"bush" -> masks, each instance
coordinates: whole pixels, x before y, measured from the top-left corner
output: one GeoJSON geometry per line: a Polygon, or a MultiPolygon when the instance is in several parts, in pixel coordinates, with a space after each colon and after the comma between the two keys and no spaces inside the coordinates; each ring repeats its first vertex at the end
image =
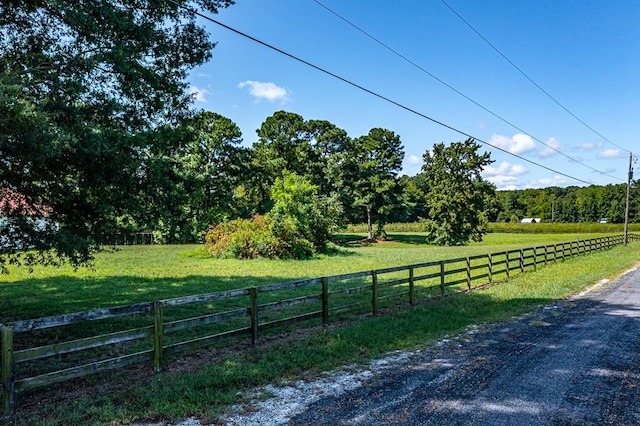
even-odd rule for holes
{"type": "Polygon", "coordinates": [[[205,234],[205,248],[210,255],[226,258],[251,259],[259,257],[272,258],[294,258],[298,259],[308,257],[313,254],[313,244],[307,240],[298,236],[294,225],[290,218],[267,215],[263,216],[257,215],[250,219],[238,219],[212,226],[205,234]]]}
{"type": "Polygon", "coordinates": [[[333,231],[337,231],[341,225],[340,219],[343,215],[342,206],[336,198],[317,196],[317,188],[306,179],[290,172],[284,171],[282,177],[277,178],[271,189],[271,195],[274,205],[270,212],[263,216],[255,216],[251,219],[237,219],[210,228],[205,237],[206,250],[211,254],[220,257],[231,257],[244,259],[257,257],[278,258],[309,258],[314,252],[325,248],[333,231]]]}
{"type": "Polygon", "coordinates": [[[245,259],[254,258],[262,255],[272,244],[268,226],[263,217],[256,216],[250,219],[238,219],[222,223],[215,226],[211,226],[205,236],[205,246],[209,254],[219,257],[244,258],[245,259]]]}

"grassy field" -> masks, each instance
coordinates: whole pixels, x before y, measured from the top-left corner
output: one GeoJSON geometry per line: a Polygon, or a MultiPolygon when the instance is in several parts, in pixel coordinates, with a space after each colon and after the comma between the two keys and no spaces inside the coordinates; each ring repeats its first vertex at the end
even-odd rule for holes
{"type": "Polygon", "coordinates": [[[270,284],[304,278],[310,278],[376,269],[506,250],[595,237],[601,234],[487,234],[483,242],[460,247],[441,247],[425,245],[423,236],[417,232],[390,234],[389,241],[361,246],[362,234],[344,234],[339,237],[339,244],[327,253],[308,260],[292,261],[215,259],[207,258],[201,246],[121,246],[116,251],[99,253],[92,268],[36,268],[32,273],[20,268],[10,268],[10,275],[0,275],[0,322],[12,321],[168,298],[270,284]]]}
{"type": "MultiPolygon", "coordinates": [[[[334,323],[327,329],[317,327],[290,335],[270,338],[255,348],[243,344],[231,350],[213,350],[170,364],[164,373],[150,375],[144,366],[99,376],[20,396],[22,407],[18,413],[17,424],[40,424],[44,425],[129,423],[141,420],[172,420],[194,415],[211,422],[224,406],[241,400],[241,392],[250,387],[289,378],[311,375],[341,366],[378,357],[391,350],[407,350],[431,344],[438,339],[459,333],[470,325],[503,320],[575,293],[605,277],[612,277],[638,263],[638,242],[622,247],[557,263],[484,289],[416,307],[393,310],[387,314],[334,323]]],[[[587,238],[597,235],[573,234],[489,234],[484,242],[463,247],[444,248],[427,246],[419,234],[393,233],[389,242],[360,245],[361,235],[342,235],[342,245],[317,258],[303,261],[238,261],[206,258],[198,246],[130,246],[98,255],[93,269],[36,269],[33,274],[17,269],[0,278],[0,321],[28,318],[164,298],[386,267],[587,238]]]]}

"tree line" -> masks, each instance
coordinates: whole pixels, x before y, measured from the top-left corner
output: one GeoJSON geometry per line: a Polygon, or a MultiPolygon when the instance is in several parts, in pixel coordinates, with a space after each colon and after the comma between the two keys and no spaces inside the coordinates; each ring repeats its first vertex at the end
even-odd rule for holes
{"type": "MultiPolygon", "coordinates": [[[[171,243],[196,241],[200,233],[212,225],[238,218],[248,218],[270,212],[276,203],[273,187],[277,180],[293,176],[298,177],[297,186],[311,185],[326,204],[332,206],[331,229],[337,229],[346,224],[367,223],[369,239],[384,237],[384,224],[391,222],[421,222],[430,242],[438,244],[458,244],[480,239],[488,222],[518,222],[525,217],[539,218],[546,222],[596,222],[603,218],[613,223],[624,222],[626,185],[552,187],[537,189],[498,191],[481,177],[482,169],[492,162],[489,153],[480,153],[480,146],[472,140],[447,144],[441,143],[424,152],[422,170],[414,176],[399,175],[405,152],[399,135],[388,129],[375,128],[365,135],[351,138],[346,131],[325,120],[307,120],[296,112],[279,111],[265,119],[256,132],[257,140],[249,147],[242,147],[240,129],[229,119],[213,112],[201,112],[178,127],[162,130],[161,137],[173,151],[158,154],[166,162],[156,170],[168,175],[154,178],[167,184],[155,190],[155,205],[161,208],[155,215],[145,215],[155,222],[132,222],[132,230],[153,229],[160,241],[171,243]],[[171,210],[161,207],[172,203],[171,210]]],[[[633,184],[630,221],[640,221],[638,206],[640,195],[633,184]]],[[[307,202],[313,198],[307,190],[307,202]]]]}
{"type": "MultiPolygon", "coordinates": [[[[497,196],[490,213],[491,221],[502,222],[515,222],[524,217],[539,218],[546,222],[576,223],[581,222],[597,222],[604,219],[612,223],[624,223],[625,216],[627,185],[622,183],[602,186],[595,185],[583,187],[574,186],[502,191],[497,192],[497,196]]],[[[640,196],[637,184],[634,180],[631,190],[630,209],[629,221],[634,222],[640,222],[640,212],[639,208],[640,196]]]]}

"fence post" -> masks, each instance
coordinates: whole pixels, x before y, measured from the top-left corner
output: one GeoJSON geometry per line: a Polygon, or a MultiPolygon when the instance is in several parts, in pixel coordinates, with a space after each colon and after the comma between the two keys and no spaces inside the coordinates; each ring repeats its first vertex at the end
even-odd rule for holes
{"type": "Polygon", "coordinates": [[[471,288],[471,279],[470,260],[468,256],[466,258],[466,274],[467,286],[470,291],[471,288]]]}
{"type": "Polygon", "coordinates": [[[538,270],[537,269],[537,247],[534,246],[533,251],[533,261],[534,271],[538,270]]]}
{"type": "Polygon", "coordinates": [[[258,341],[258,315],[257,292],[257,287],[253,287],[249,289],[250,301],[250,307],[251,333],[252,345],[257,345],[258,341]]]}
{"type": "Polygon", "coordinates": [[[328,311],[328,277],[321,277],[322,289],[322,293],[321,297],[322,303],[322,322],[324,326],[328,325],[329,320],[328,319],[329,312],[328,311]]]}
{"type": "Polygon", "coordinates": [[[444,261],[440,261],[439,263],[440,267],[440,280],[441,294],[445,294],[445,280],[444,261]]]}
{"type": "Polygon", "coordinates": [[[562,246],[562,259],[564,262],[565,258],[565,244],[563,241],[562,246]]]}
{"type": "Polygon", "coordinates": [[[544,247],[544,263],[546,267],[548,260],[548,247],[546,244],[544,247]]]}
{"type": "Polygon", "coordinates": [[[491,254],[487,254],[488,260],[488,275],[489,283],[493,283],[493,267],[492,256],[491,254]]]}
{"type": "Polygon", "coordinates": [[[525,269],[524,264],[524,253],[523,249],[520,249],[519,252],[519,265],[521,272],[522,273],[523,273],[525,269]]]}
{"type": "Polygon", "coordinates": [[[160,372],[162,368],[163,354],[163,337],[164,333],[163,316],[163,305],[161,301],[156,301],[153,303],[154,315],[154,360],[153,358],[154,370],[156,372],[160,372]]]}
{"type": "Polygon", "coordinates": [[[372,276],[372,312],[375,316],[378,312],[378,308],[377,287],[377,273],[374,271],[371,272],[372,276]]]}
{"type": "Polygon", "coordinates": [[[9,417],[13,415],[14,411],[14,398],[15,394],[14,390],[13,371],[13,329],[9,326],[1,325],[0,327],[2,334],[2,399],[4,416],[9,417]]]}
{"type": "Polygon", "coordinates": [[[510,277],[510,266],[509,251],[505,251],[505,261],[506,269],[505,267],[506,273],[506,279],[508,280],[510,277]]]}
{"type": "Polygon", "coordinates": [[[414,283],[414,268],[410,266],[409,271],[409,300],[411,305],[415,305],[415,295],[414,290],[415,292],[414,283]]]}

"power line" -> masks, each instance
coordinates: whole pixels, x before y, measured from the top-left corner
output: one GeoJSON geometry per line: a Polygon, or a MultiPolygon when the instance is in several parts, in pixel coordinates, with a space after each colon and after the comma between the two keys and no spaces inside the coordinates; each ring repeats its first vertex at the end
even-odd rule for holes
{"type": "Polygon", "coordinates": [[[276,47],[263,41],[225,24],[215,19],[196,10],[187,7],[178,3],[174,0],[168,0],[173,3],[184,8],[195,15],[200,17],[226,29],[236,34],[246,38],[283,55],[343,82],[349,85],[396,106],[443,127],[467,137],[475,140],[483,144],[534,165],[560,175],[586,184],[591,185],[592,183],[556,170],[519,155],[510,152],[447,124],[417,111],[385,96],[373,91],[310,62],[276,47]]]}
{"type": "Polygon", "coordinates": [[[607,138],[590,126],[557,100],[530,77],[504,54],[493,44],[486,38],[450,5],[444,0],[439,0],[449,9],[463,22],[485,42],[515,69],[530,82],[550,99],[575,119],[604,140],[621,149],[630,153],[631,151],[619,145],[607,138]]]}
{"type": "Polygon", "coordinates": [[[595,168],[574,158],[546,143],[494,112],[465,94],[438,77],[404,55],[400,53],[365,30],[355,24],[346,18],[330,8],[318,0],[312,0],[317,4],[335,16],[377,43],[393,53],[419,70],[474,104],[495,117],[519,131],[530,136],[532,139],[572,161],[602,175],[610,177],[617,180],[622,180],[618,178],[595,168]]]}

